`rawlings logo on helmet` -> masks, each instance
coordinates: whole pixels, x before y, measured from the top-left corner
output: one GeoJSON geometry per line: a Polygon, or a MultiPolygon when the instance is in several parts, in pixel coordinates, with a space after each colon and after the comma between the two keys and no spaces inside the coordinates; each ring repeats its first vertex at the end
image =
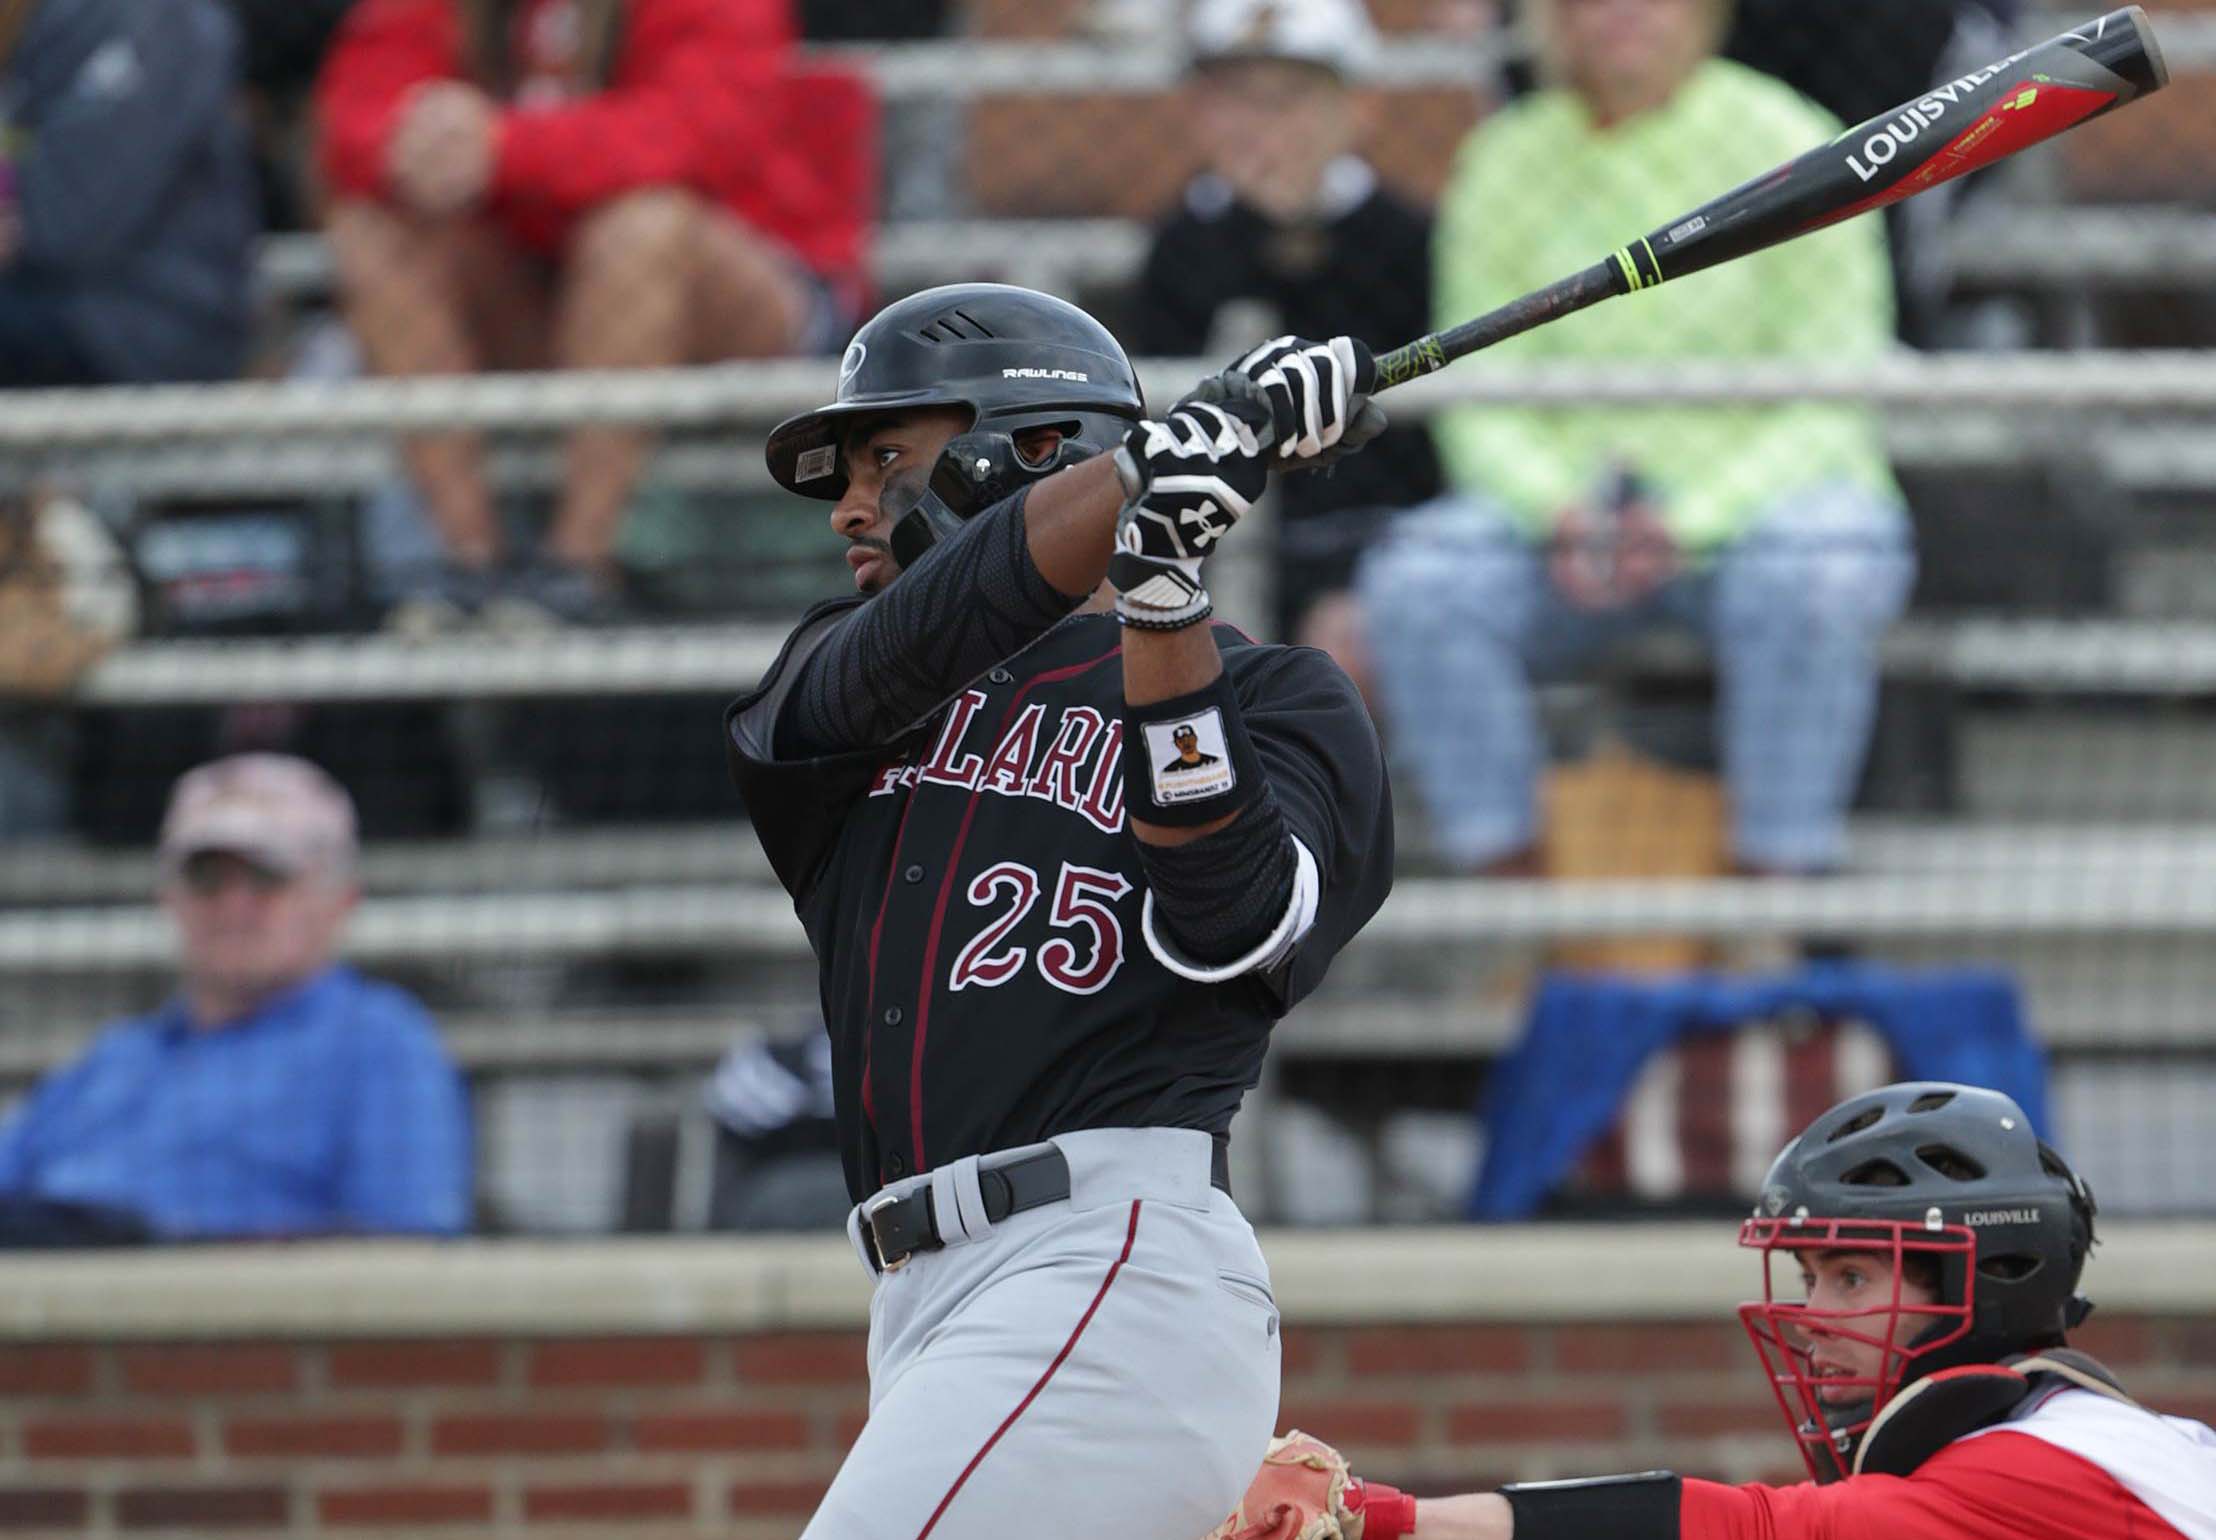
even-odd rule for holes
{"type": "Polygon", "coordinates": [[[854,340],[848,347],[842,359],[839,374],[839,382],[842,389],[859,370],[867,358],[867,345],[859,340],[854,340]]]}

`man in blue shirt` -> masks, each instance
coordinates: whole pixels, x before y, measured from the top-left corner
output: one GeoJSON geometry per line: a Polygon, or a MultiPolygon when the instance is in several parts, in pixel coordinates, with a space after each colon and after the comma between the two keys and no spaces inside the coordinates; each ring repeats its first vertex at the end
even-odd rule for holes
{"type": "Polygon", "coordinates": [[[422,1006],[407,994],[331,961],[357,896],[355,816],[348,794],[313,764],[287,756],[259,754],[222,759],[186,774],[174,791],[160,841],[161,901],[177,932],[181,961],[178,994],[157,1012],[107,1028],[79,1061],[48,1076],[0,1128],[0,1197],[134,1216],[161,1238],[198,1238],[377,1232],[453,1233],[467,1228],[471,1191],[471,1132],[465,1090],[422,1006]]]}

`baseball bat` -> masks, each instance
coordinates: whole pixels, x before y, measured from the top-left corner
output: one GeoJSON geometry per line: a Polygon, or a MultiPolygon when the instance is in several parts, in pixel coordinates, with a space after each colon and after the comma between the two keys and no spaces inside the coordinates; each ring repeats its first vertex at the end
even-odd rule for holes
{"type": "Polygon", "coordinates": [[[1578,272],[1485,314],[1378,356],[1376,389],[1382,390],[1436,371],[1456,359],[1618,295],[1636,292],[1774,246],[1990,165],[2163,87],[2168,70],[2142,7],[2133,5],[1938,86],[1701,206],[1578,272]]]}

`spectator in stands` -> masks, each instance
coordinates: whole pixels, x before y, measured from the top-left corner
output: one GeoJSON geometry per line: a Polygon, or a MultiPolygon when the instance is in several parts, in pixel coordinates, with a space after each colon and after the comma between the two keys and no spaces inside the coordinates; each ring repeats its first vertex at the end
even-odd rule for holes
{"type": "MultiPolygon", "coordinates": [[[[845,330],[829,288],[794,254],[816,236],[788,214],[807,202],[800,126],[782,120],[777,91],[792,45],[788,0],[362,0],[343,28],[318,88],[324,163],[335,201],[328,216],[350,319],[378,374],[458,374],[486,367],[637,368],[814,350],[845,330]]],[[[576,622],[608,616],[617,597],[612,549],[649,441],[632,427],[594,426],[572,433],[560,504],[543,550],[521,563],[505,564],[501,525],[473,434],[440,434],[411,440],[407,457],[443,541],[446,562],[394,619],[405,627],[469,617],[497,599],[503,609],[576,622]]]]}
{"type": "Polygon", "coordinates": [[[821,1028],[810,1028],[790,1036],[751,1039],[732,1048],[719,1064],[704,1097],[717,1131],[710,1222],[713,1229],[737,1231],[789,1231],[841,1228],[853,1204],[846,1188],[836,1131],[830,1038],[821,1028]]]}
{"type": "Polygon", "coordinates": [[[0,0],[0,388],[224,379],[237,374],[248,335],[251,250],[257,220],[248,147],[233,107],[240,44],[230,15],[211,0],[0,0]]]}
{"type": "Polygon", "coordinates": [[[38,488],[19,500],[0,499],[0,841],[60,834],[69,814],[70,719],[53,704],[71,692],[85,673],[138,627],[137,594],[123,553],[97,515],[73,499],[38,488]]]}
{"type": "Polygon", "coordinates": [[[803,37],[816,42],[849,42],[917,39],[938,36],[946,30],[950,0],[800,0],[800,26],[803,37]]]}
{"type": "MultiPolygon", "coordinates": [[[[1386,348],[1427,331],[1431,227],[1429,215],[1387,189],[1356,149],[1367,124],[1348,77],[1373,53],[1377,36],[1361,0],[1203,0],[1190,17],[1191,97],[1206,166],[1156,233],[1141,279],[1130,343],[1137,354],[1183,356],[1224,352],[1281,332],[1310,336],[1352,335],[1386,348]],[[1214,330],[1248,306],[1264,311],[1247,337],[1219,337],[1214,330]]],[[[1395,429],[1326,476],[1290,477],[1280,484],[1284,519],[1278,576],[1278,634],[1326,646],[1350,666],[1344,597],[1355,554],[1381,512],[1421,503],[1439,491],[1437,463],[1427,434],[1415,426],[1395,429]]]]}
{"type": "Polygon", "coordinates": [[[46,1077],[0,1131],[0,1232],[22,1233],[25,1213],[66,1216],[55,1224],[66,1235],[72,1213],[121,1217],[164,1239],[382,1232],[453,1233],[465,1228],[470,1211],[471,1131],[464,1089],[420,1004],[331,960],[356,896],[354,814],[348,795],[319,768],[289,756],[254,754],[220,759],[190,772],[176,784],[158,846],[162,903],[176,931],[182,959],[179,993],[167,1006],[104,1031],[80,1060],[46,1077]]]}
{"type": "MultiPolygon", "coordinates": [[[[1468,870],[1527,871],[1538,836],[1533,791],[1543,755],[1529,678],[1570,671],[1613,645],[1658,628],[1690,629],[1714,651],[1735,860],[1748,871],[1818,872],[1842,862],[1845,816],[1875,712],[1877,639],[1906,601],[1913,564],[1907,521],[1870,413],[1851,406],[1796,403],[1747,407],[1458,409],[1441,416],[1436,432],[1452,495],[1399,518],[1358,569],[1362,616],[1389,727],[1433,817],[1440,853],[1468,870]]],[[[1728,10],[1724,0],[1542,0],[1535,14],[1548,86],[1482,123],[1462,148],[1440,210],[1435,319],[1462,321],[1583,265],[1621,241],[1832,136],[1840,125],[1783,85],[1711,55],[1728,10]]],[[[1520,371],[1535,360],[1848,362],[1880,356],[1890,345],[1892,312],[1881,224],[1864,220],[1568,318],[1483,353],[1461,367],[1520,371]]]]}
{"type": "MultiPolygon", "coordinates": [[[[1889,111],[1936,83],[1958,77],[2001,58],[2010,50],[2022,7],[2016,0],[1738,0],[1723,55],[1782,79],[1849,126],[1889,111]]],[[[1976,176],[1943,185],[1885,211],[1905,339],[1920,345],[1941,345],[1947,284],[1946,233],[1960,200],[1987,180],[1976,176]]]]}
{"type": "Polygon", "coordinates": [[[288,232],[308,228],[313,221],[308,135],[303,126],[309,95],[338,27],[357,0],[227,0],[243,41],[243,101],[252,135],[265,227],[288,232]]]}

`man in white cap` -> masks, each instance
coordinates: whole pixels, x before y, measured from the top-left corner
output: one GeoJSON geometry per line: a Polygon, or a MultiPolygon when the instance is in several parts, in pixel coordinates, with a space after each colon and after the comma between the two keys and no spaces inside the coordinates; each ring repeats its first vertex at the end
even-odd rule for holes
{"type": "MultiPolygon", "coordinates": [[[[1355,90],[1379,42],[1363,0],[1199,0],[1190,13],[1188,101],[1204,166],[1158,228],[1138,286],[1127,342],[1140,355],[1181,356],[1239,351],[1272,335],[1353,336],[1381,349],[1429,332],[1431,217],[1384,184],[1358,150],[1369,129],[1369,105],[1355,90]]],[[[1281,639],[1323,646],[1361,681],[1347,626],[1346,588],[1357,553],[1381,514],[1428,501],[1441,489],[1430,436],[1418,425],[1389,430],[1329,476],[1285,478],[1276,489],[1285,522],[1278,550],[1275,631],[1281,639]]]]}
{"type": "Polygon", "coordinates": [[[135,1225],[161,1238],[384,1232],[453,1233],[467,1227],[472,1145],[465,1090],[422,1006],[409,995],[333,961],[345,922],[357,899],[355,811],[346,792],[314,764],[284,755],[246,753],[193,769],[175,786],[159,839],[160,900],[179,938],[179,989],[163,1008],[104,1030],[80,1060],[49,1075],[0,1128],[0,1202],[44,1216],[51,1235],[68,1239],[71,1213],[99,1216],[97,1228],[135,1225]]]}

